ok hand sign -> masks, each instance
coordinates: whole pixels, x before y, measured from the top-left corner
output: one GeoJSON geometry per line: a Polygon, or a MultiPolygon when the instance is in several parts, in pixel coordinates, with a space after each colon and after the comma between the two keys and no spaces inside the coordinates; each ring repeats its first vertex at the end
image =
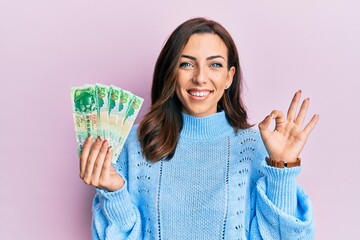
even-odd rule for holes
{"type": "Polygon", "coordinates": [[[285,161],[289,163],[295,162],[304,146],[310,133],[319,119],[319,115],[314,115],[308,124],[303,129],[303,124],[310,101],[309,97],[302,102],[298,115],[296,117],[296,112],[301,95],[301,91],[295,92],[295,94],[289,107],[286,120],[282,111],[275,110],[262,121],[259,125],[260,134],[271,159],[277,161],[285,161]],[[275,119],[275,129],[270,131],[269,127],[272,119],[275,119]]]}

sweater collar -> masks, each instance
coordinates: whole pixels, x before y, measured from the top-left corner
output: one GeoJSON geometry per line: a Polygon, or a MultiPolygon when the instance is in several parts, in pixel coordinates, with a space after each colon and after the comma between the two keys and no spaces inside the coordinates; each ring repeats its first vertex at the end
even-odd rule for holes
{"type": "Polygon", "coordinates": [[[183,119],[183,128],[181,132],[181,136],[184,137],[194,139],[212,139],[220,137],[229,134],[229,131],[234,130],[228,122],[224,110],[211,115],[203,117],[196,117],[182,113],[183,119]]]}

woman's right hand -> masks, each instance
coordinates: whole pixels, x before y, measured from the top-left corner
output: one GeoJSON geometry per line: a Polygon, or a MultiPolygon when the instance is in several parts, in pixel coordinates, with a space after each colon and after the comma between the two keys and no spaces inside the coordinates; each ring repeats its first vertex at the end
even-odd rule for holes
{"type": "Polygon", "coordinates": [[[124,184],[123,178],[118,174],[113,166],[111,161],[112,155],[112,150],[109,146],[107,140],[102,140],[98,137],[94,142],[92,136],[89,136],[85,142],[83,146],[82,151],[80,157],[80,177],[86,184],[101,188],[110,191],[116,191],[122,188],[124,184]]]}

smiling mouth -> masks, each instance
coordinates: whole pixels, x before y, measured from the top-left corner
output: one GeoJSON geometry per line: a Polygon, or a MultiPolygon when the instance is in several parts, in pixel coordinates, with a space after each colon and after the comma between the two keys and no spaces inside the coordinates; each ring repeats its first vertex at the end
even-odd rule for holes
{"type": "Polygon", "coordinates": [[[201,90],[203,91],[195,90],[190,90],[186,91],[192,96],[197,97],[205,97],[209,95],[209,94],[213,92],[214,91],[206,90],[201,90]]]}

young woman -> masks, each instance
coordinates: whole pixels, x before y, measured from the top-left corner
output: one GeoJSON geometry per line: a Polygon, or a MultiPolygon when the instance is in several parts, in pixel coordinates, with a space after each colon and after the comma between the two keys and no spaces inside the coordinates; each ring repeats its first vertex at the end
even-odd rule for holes
{"type": "Polygon", "coordinates": [[[84,145],[80,158],[80,177],[87,183],[98,188],[93,204],[93,222],[92,231],[93,239],[208,239],[312,239],[314,235],[313,212],[308,198],[302,189],[297,186],[295,178],[301,170],[299,155],[309,135],[319,118],[316,114],[304,128],[303,125],[310,99],[304,99],[296,115],[301,95],[300,90],[295,94],[285,117],[281,111],[273,111],[259,125],[259,132],[251,128],[241,97],[242,76],[236,47],[230,35],[218,22],[196,17],[181,24],[169,37],[158,58],[154,72],[152,90],[152,106],[139,125],[134,127],[116,164],[111,164],[111,149],[106,140],[89,137],[84,145]],[[276,122],[275,130],[269,130],[272,119],[276,122]]]}

